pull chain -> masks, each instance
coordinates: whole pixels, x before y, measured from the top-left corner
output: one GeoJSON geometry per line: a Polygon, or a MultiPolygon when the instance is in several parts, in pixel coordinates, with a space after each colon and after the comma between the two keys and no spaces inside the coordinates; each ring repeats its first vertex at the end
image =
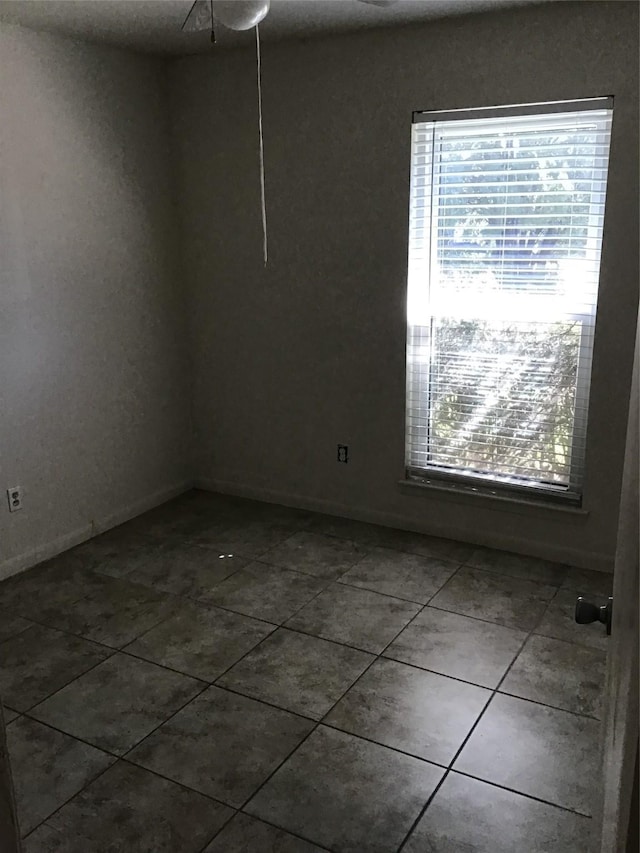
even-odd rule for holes
{"type": "Polygon", "coordinates": [[[266,197],[265,188],[265,179],[264,156],[262,104],[261,77],[261,55],[260,48],[259,25],[256,26],[257,83],[258,98],[259,134],[260,179],[261,195],[261,207],[263,234],[263,248],[264,264],[266,268],[268,258],[267,243],[266,197]]]}

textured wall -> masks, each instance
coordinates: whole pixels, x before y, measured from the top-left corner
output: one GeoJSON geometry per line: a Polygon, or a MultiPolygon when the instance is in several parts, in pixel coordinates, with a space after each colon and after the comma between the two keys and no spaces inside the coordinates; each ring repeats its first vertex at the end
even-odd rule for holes
{"type": "Polygon", "coordinates": [[[59,549],[122,516],[155,502],[188,479],[189,402],[185,382],[184,308],[176,274],[174,211],[169,184],[168,118],[163,65],[158,61],[5,26],[0,27],[0,574],[5,574],[59,549]],[[8,514],[5,487],[23,486],[24,510],[8,514]]]}
{"type": "Polygon", "coordinates": [[[184,243],[191,300],[198,469],[202,482],[234,491],[338,512],[601,567],[610,566],[614,548],[638,291],[638,22],[636,3],[560,3],[437,22],[427,26],[263,46],[263,69],[270,260],[266,271],[262,269],[257,164],[255,57],[249,49],[177,60],[170,69],[175,142],[179,153],[184,243]],[[405,296],[411,112],[417,109],[436,109],[578,98],[614,94],[615,112],[590,419],[585,514],[521,506],[478,497],[454,497],[433,491],[408,494],[397,486],[403,474],[405,296]],[[335,463],[336,443],[349,443],[352,458],[347,466],[335,463]]]}

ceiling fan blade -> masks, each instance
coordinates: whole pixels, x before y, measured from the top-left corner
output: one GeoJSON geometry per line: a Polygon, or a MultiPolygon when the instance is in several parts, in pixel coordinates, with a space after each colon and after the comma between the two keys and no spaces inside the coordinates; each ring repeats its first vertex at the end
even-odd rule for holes
{"type": "Polygon", "coordinates": [[[182,26],[182,30],[186,32],[207,31],[211,31],[213,23],[212,16],[211,4],[210,0],[195,0],[182,26]]]}

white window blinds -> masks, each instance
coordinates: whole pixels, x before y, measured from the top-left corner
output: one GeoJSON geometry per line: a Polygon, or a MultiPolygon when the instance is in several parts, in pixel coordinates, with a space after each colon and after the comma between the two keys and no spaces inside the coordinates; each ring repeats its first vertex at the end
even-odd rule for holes
{"type": "Polygon", "coordinates": [[[452,114],[417,114],[414,118],[412,144],[408,290],[406,465],[409,478],[441,477],[515,489],[580,499],[583,480],[589,390],[605,201],[612,108],[610,99],[595,99],[588,102],[452,114]]]}

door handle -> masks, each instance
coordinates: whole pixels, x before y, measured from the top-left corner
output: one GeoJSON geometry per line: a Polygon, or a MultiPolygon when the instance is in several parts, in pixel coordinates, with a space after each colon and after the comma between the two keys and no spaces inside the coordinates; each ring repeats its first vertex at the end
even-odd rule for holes
{"type": "Polygon", "coordinates": [[[580,624],[587,624],[598,621],[605,625],[607,635],[611,635],[611,628],[613,604],[613,598],[609,597],[606,604],[600,606],[588,601],[584,597],[579,596],[576,602],[575,613],[575,621],[580,624]]]}

